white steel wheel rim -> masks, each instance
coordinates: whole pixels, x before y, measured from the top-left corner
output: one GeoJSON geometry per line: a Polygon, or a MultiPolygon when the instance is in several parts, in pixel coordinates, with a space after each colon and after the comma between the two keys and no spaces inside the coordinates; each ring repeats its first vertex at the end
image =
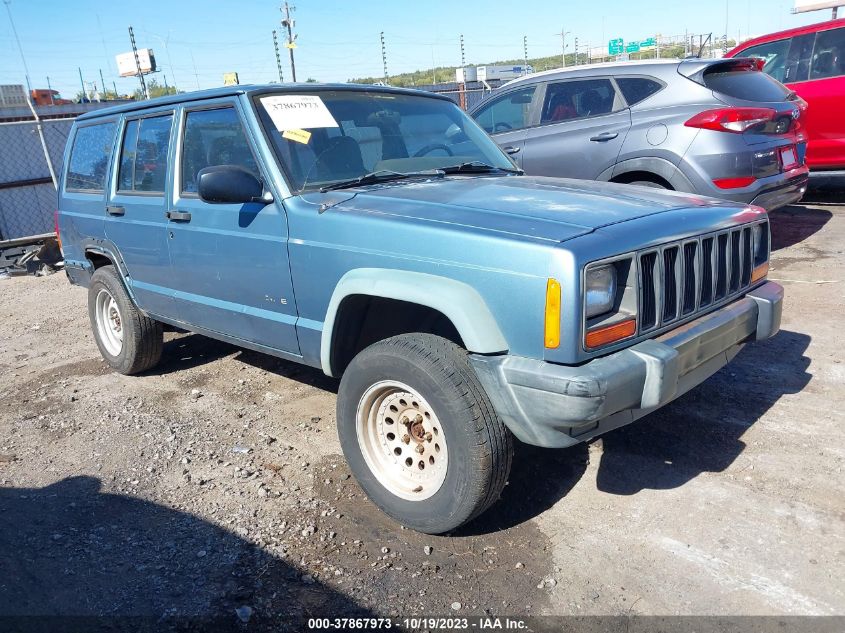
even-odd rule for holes
{"type": "Polygon", "coordinates": [[[101,289],[97,295],[95,305],[95,317],[99,339],[108,353],[113,356],[118,356],[122,350],[123,342],[123,321],[117,303],[111,294],[106,289],[101,289]]]}
{"type": "Polygon", "coordinates": [[[380,484],[393,494],[405,500],[420,501],[430,498],[441,488],[445,480],[448,466],[448,452],[444,432],[434,411],[422,396],[409,386],[397,381],[381,381],[371,386],[362,396],[357,407],[356,435],[365,462],[380,484]]]}

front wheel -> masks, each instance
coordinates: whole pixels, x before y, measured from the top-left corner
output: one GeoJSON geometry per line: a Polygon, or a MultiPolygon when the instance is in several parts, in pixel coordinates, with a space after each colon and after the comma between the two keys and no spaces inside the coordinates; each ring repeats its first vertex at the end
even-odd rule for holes
{"type": "Polygon", "coordinates": [[[436,534],[452,530],[478,516],[498,499],[506,483],[512,459],[512,436],[495,413],[467,358],[467,352],[448,340],[429,334],[410,334],[398,336],[375,343],[354,357],[342,377],[338,396],[338,430],[343,452],[359,484],[378,507],[401,524],[422,532],[436,534]]]}

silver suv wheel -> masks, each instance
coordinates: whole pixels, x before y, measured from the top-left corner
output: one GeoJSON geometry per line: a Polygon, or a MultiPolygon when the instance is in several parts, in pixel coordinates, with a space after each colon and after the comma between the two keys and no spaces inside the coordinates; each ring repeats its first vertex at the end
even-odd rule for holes
{"type": "Polygon", "coordinates": [[[117,303],[112,295],[106,289],[102,289],[97,293],[95,311],[96,323],[100,340],[108,353],[114,356],[119,356],[123,346],[123,321],[117,303]]]}
{"type": "Polygon", "coordinates": [[[394,381],[382,381],[373,385],[362,395],[357,408],[357,437],[360,450],[367,465],[382,486],[400,498],[411,501],[420,501],[430,498],[441,488],[446,477],[448,462],[448,453],[445,436],[435,413],[422,396],[406,384],[394,381]]]}

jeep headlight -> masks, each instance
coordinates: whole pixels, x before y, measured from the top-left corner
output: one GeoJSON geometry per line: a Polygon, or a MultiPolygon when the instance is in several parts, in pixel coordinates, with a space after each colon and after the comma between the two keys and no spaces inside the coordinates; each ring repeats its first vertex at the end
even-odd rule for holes
{"type": "Polygon", "coordinates": [[[617,292],[617,281],[616,268],[613,264],[587,268],[585,276],[585,315],[589,318],[609,312],[613,307],[617,292]]]}

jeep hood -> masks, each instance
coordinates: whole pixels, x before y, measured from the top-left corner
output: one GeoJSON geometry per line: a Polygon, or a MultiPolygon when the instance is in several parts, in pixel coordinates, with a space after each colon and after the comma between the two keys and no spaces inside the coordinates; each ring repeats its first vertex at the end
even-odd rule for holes
{"type": "Polygon", "coordinates": [[[602,227],[680,208],[736,205],[689,194],[611,183],[568,179],[522,176],[451,177],[422,181],[399,181],[378,185],[323,193],[311,193],[301,196],[307,201],[340,211],[388,215],[414,220],[451,224],[474,229],[506,233],[543,240],[561,242],[602,227]]]}

